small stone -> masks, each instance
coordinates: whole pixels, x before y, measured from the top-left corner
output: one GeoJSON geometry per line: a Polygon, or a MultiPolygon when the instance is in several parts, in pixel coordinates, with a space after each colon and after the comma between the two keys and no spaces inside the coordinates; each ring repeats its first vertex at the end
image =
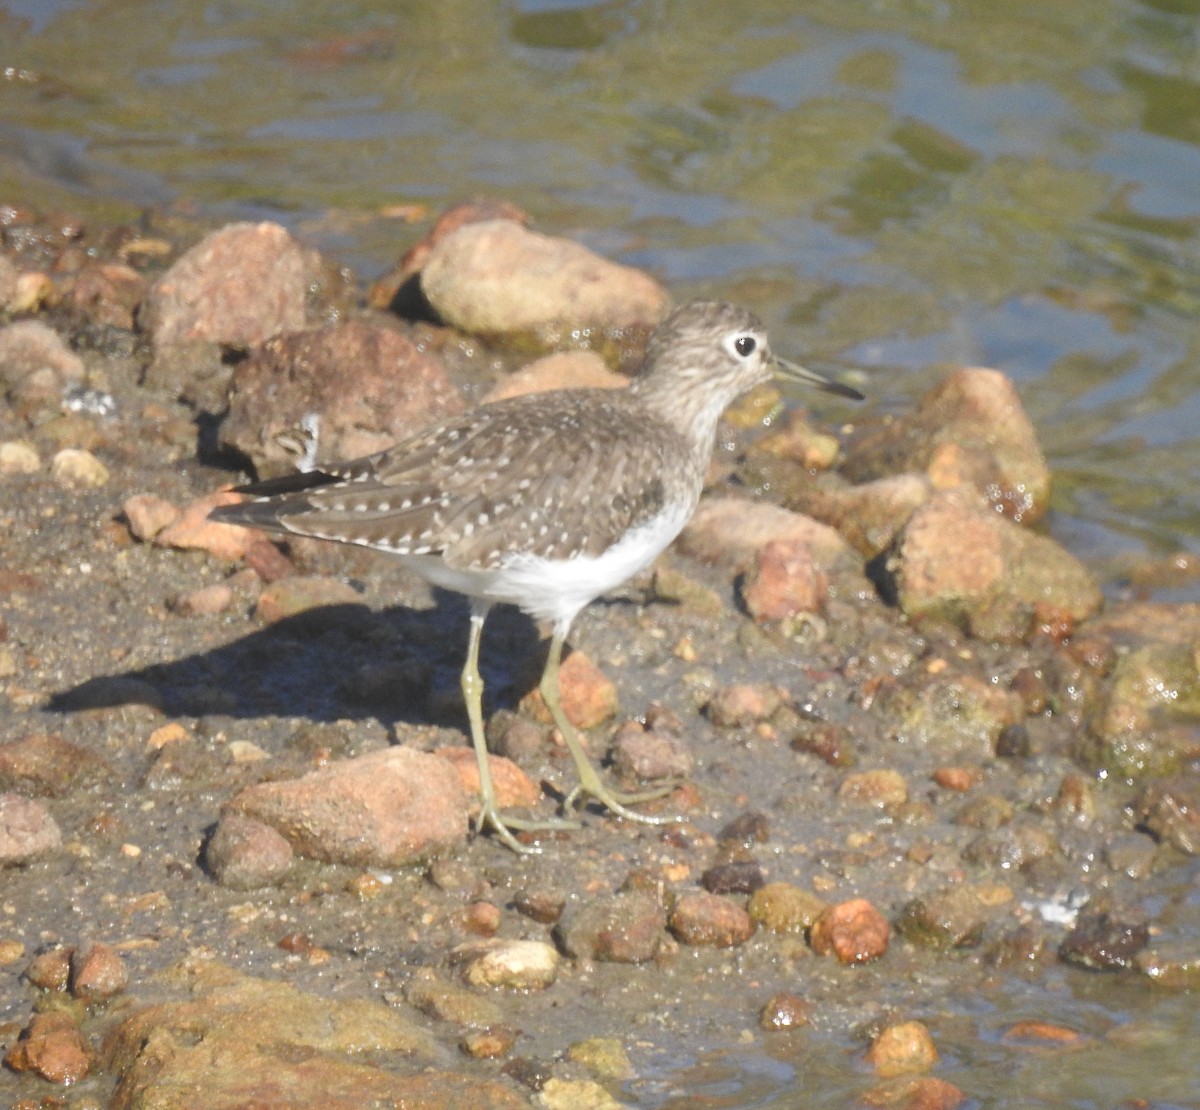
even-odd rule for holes
{"type": "Polygon", "coordinates": [[[1095,912],[1080,915],[1074,926],[1059,947],[1059,956],[1066,962],[1098,971],[1119,970],[1132,966],[1134,958],[1149,942],[1149,930],[1143,921],[1123,920],[1106,912],[1095,912]]]}
{"type": "MultiPolygon", "coordinates": [[[[615,716],[619,706],[616,686],[583,652],[574,651],[562,661],[559,672],[560,701],[566,717],[576,728],[586,730],[596,727],[615,716]]],[[[522,699],[521,708],[543,723],[550,724],[552,719],[539,690],[534,689],[522,699]]]]}
{"type": "Polygon", "coordinates": [[[983,775],[981,769],[976,767],[943,767],[935,770],[932,775],[932,779],[936,784],[944,789],[962,793],[969,791],[982,780],[983,775]]]}
{"type": "Polygon", "coordinates": [[[765,885],[752,894],[747,905],[748,912],[753,920],[762,927],[776,933],[801,935],[808,931],[816,920],[828,907],[828,903],[813,894],[787,882],[777,881],[765,885]]]}
{"type": "Polygon", "coordinates": [[[89,451],[68,448],[59,451],[51,460],[51,473],[56,481],[69,487],[81,489],[91,489],[103,487],[109,481],[109,472],[105,464],[89,451]]]}
{"type": "Polygon", "coordinates": [[[53,992],[66,991],[69,981],[73,948],[61,947],[36,955],[31,961],[25,972],[25,978],[36,987],[44,991],[53,992]]]}
{"type": "Polygon", "coordinates": [[[464,931],[483,937],[493,937],[499,928],[502,918],[501,910],[494,903],[478,899],[470,904],[457,916],[464,931]]]}
{"type": "Polygon", "coordinates": [[[1168,990],[1195,991],[1200,990],[1200,947],[1192,940],[1158,943],[1154,948],[1140,951],[1133,960],[1137,970],[1152,982],[1168,990]]]}
{"type": "MultiPolygon", "coordinates": [[[[537,805],[541,801],[542,789],[523,770],[510,760],[503,757],[489,754],[488,761],[497,805],[501,808],[524,808],[537,805]]],[[[472,814],[478,813],[481,805],[479,798],[480,784],[478,760],[472,747],[443,747],[436,752],[437,756],[451,763],[460,777],[464,789],[471,799],[472,814]]]]}
{"type": "Polygon", "coordinates": [[[625,1110],[623,1104],[619,1102],[598,1082],[591,1080],[570,1080],[553,1077],[545,1081],[539,1093],[539,1104],[546,1110],[625,1110]]]}
{"type": "Polygon", "coordinates": [[[892,1110],[958,1110],[967,1100],[963,1092],[953,1084],[935,1077],[922,1076],[910,1078],[901,1077],[891,1079],[881,1086],[864,1091],[859,1096],[858,1102],[869,1108],[888,1108],[892,1110]]]}
{"type": "Polygon", "coordinates": [[[142,542],[150,542],[161,532],[179,519],[180,511],[175,505],[163,498],[150,494],[137,494],[130,497],[123,503],[122,510],[134,538],[142,542]]]}
{"type": "Polygon", "coordinates": [[[464,978],[471,986],[501,987],[517,990],[541,990],[552,984],[556,978],[560,956],[552,945],[537,940],[490,940],[472,943],[455,950],[457,955],[468,959],[464,972],[464,978]]]}
{"type": "Polygon", "coordinates": [[[769,1031],[780,1031],[793,1029],[810,1024],[812,1008],[808,1002],[799,996],[788,992],[781,992],[772,996],[760,1011],[759,1024],[762,1029],[769,1031]]]}
{"type": "Polygon", "coordinates": [[[128,973],[125,963],[116,951],[108,945],[98,942],[93,942],[75,948],[71,955],[69,989],[75,997],[85,1002],[92,1003],[105,1001],[124,990],[128,980],[128,973]]]}
{"type": "Polygon", "coordinates": [[[754,934],[754,922],[747,912],[731,900],[708,892],[696,892],[681,896],[673,907],[669,920],[671,930],[682,943],[697,946],[720,947],[734,947],[746,942],[754,934]]]}
{"type": "Polygon", "coordinates": [[[38,472],[41,467],[41,460],[36,449],[30,444],[24,441],[5,441],[0,444],[0,476],[26,475],[38,472]]]}
{"type": "Polygon", "coordinates": [[[293,617],[311,610],[344,605],[362,605],[362,596],[348,584],[336,578],[317,575],[296,575],[273,583],[261,592],[255,608],[255,616],[269,624],[293,617]]]}
{"type": "Polygon", "coordinates": [[[701,877],[701,885],[709,892],[715,894],[752,894],[764,885],[765,879],[761,866],[757,862],[750,860],[739,860],[713,866],[704,871],[701,877]]]}
{"type": "Polygon", "coordinates": [[[706,708],[707,716],[717,727],[728,728],[749,726],[769,719],[782,704],[782,697],[776,687],[763,684],[735,684],[723,687],[716,692],[706,708]]]}
{"type": "Polygon", "coordinates": [[[988,912],[977,888],[959,885],[936,893],[911,900],[902,910],[896,923],[897,931],[912,943],[935,949],[948,949],[972,947],[980,943],[988,920],[988,912]]]}
{"type": "Polygon", "coordinates": [[[554,924],[560,919],[565,904],[565,897],[557,891],[544,889],[523,890],[514,895],[514,906],[519,913],[541,924],[554,924]]]}
{"type": "Polygon", "coordinates": [[[613,1082],[621,1082],[634,1078],[634,1069],[624,1046],[618,1037],[593,1037],[586,1040],[575,1042],[568,1047],[566,1055],[568,1059],[583,1066],[597,1079],[613,1082]]]}
{"type": "Polygon", "coordinates": [[[476,1059],[496,1059],[509,1055],[515,1045],[518,1034],[517,1030],[505,1025],[493,1025],[485,1028],[466,1032],[460,1042],[460,1046],[466,1054],[476,1059]]]}
{"type": "Polygon", "coordinates": [[[891,769],[875,769],[848,775],[837,791],[840,798],[880,808],[903,805],[908,799],[907,782],[900,773],[891,769]]]}
{"type": "Polygon", "coordinates": [[[26,950],[23,943],[14,939],[0,938],[0,967],[7,967],[17,962],[23,958],[26,950]]]}
{"type": "Polygon", "coordinates": [[[643,728],[638,722],[630,722],[617,731],[611,750],[612,762],[618,774],[647,781],[688,777],[694,766],[694,758],[685,743],[677,736],[643,728]]]}
{"type": "Polygon", "coordinates": [[[752,810],[739,814],[724,826],[718,834],[717,839],[723,844],[739,844],[748,848],[756,844],[768,843],[770,835],[770,823],[765,814],[752,810]]]}
{"type": "Polygon", "coordinates": [[[995,747],[996,755],[1001,758],[1028,758],[1031,754],[1031,741],[1028,731],[1023,724],[1010,724],[1002,728],[996,739],[995,747]]]}
{"type": "Polygon", "coordinates": [[[586,958],[623,963],[640,963],[654,958],[662,943],[666,917],[658,898],[642,891],[627,891],[567,906],[554,930],[555,939],[566,954],[574,958],[586,958]]]}
{"type": "Polygon", "coordinates": [[[875,1038],[867,1054],[867,1059],[878,1075],[889,1077],[926,1071],[937,1063],[939,1056],[928,1029],[922,1022],[911,1021],[885,1027],[875,1038]]]}
{"type": "Polygon", "coordinates": [[[0,794],[0,866],[27,864],[59,848],[62,842],[61,831],[49,812],[38,803],[15,793],[0,794]]]}
{"type": "Polygon", "coordinates": [[[287,839],[270,826],[243,814],[225,813],[204,848],[204,863],[206,868],[221,885],[232,889],[249,890],[275,885],[286,875],[292,865],[294,853],[287,839]]]}
{"type": "Polygon", "coordinates": [[[829,907],[820,915],[810,930],[810,946],[819,955],[833,955],[844,965],[862,964],[882,956],[887,950],[890,931],[886,918],[866,899],[853,899],[829,907]]]}
{"type": "Polygon", "coordinates": [[[458,983],[449,981],[432,969],[424,968],[417,970],[405,988],[404,997],[408,1003],[430,1017],[464,1026],[483,1028],[498,1024],[502,1019],[502,1011],[490,998],[470,990],[458,983]]]}
{"type": "Polygon", "coordinates": [[[1052,1023],[1034,1020],[1016,1022],[1002,1033],[1002,1038],[1005,1043],[1017,1043],[1024,1042],[1039,1045],[1067,1045],[1079,1043],[1084,1037],[1078,1031],[1052,1023]]]}
{"type": "Polygon", "coordinates": [[[50,1082],[65,1086],[79,1082],[88,1074],[89,1066],[88,1048],[78,1025],[72,1017],[62,1012],[36,1013],[4,1058],[4,1063],[15,1072],[30,1071],[50,1082]]]}
{"type": "Polygon", "coordinates": [[[104,781],[110,773],[108,766],[90,750],[66,740],[58,733],[31,732],[15,740],[0,745],[0,790],[9,790],[26,795],[61,797],[68,795],[74,790],[104,781]]]}
{"type": "Polygon", "coordinates": [[[227,583],[216,583],[179,594],[170,600],[168,606],[173,612],[185,617],[211,616],[226,611],[235,601],[235,592],[227,583]]]}
{"type": "Polygon", "coordinates": [[[800,613],[820,613],[824,608],[829,592],[828,578],[808,544],[801,540],[772,540],[760,548],[743,584],[742,599],[750,615],[759,622],[786,620],[800,613]]]}

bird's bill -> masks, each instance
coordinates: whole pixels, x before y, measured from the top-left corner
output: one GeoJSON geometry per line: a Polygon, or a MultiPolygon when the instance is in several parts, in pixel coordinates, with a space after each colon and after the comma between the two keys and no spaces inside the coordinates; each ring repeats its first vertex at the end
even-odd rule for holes
{"type": "Polygon", "coordinates": [[[799,364],[774,356],[774,367],[776,374],[783,379],[811,386],[846,398],[860,401],[865,399],[863,394],[852,387],[824,376],[799,364]]]}

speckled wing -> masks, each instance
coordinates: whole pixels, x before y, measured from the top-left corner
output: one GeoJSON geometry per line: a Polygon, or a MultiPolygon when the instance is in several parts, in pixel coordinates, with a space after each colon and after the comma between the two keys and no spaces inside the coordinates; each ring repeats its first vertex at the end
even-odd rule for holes
{"type": "Polygon", "coordinates": [[[630,405],[618,392],[565,391],[495,403],[442,423],[376,456],[243,488],[256,499],[213,511],[212,519],[372,547],[398,554],[440,556],[452,567],[492,567],[514,552],[558,559],[603,552],[625,532],[662,511],[672,476],[663,473],[663,439],[674,434],[630,405]]]}

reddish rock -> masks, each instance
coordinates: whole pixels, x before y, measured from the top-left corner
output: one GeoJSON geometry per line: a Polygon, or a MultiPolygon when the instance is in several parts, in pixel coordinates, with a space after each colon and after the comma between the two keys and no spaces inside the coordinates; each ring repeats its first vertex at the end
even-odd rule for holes
{"type": "Polygon", "coordinates": [[[221,445],[249,457],[260,480],[293,472],[307,451],[313,460],[341,460],[376,453],[432,423],[463,410],[463,402],[439,359],[420,350],[411,340],[393,328],[355,320],[324,328],[281,335],[260,344],[234,369],[229,391],[229,411],[219,430],[221,445]]]}
{"type": "Polygon", "coordinates": [[[936,784],[944,789],[962,793],[968,792],[983,779],[983,772],[981,768],[975,767],[944,767],[935,769],[931,777],[936,784]]]}
{"type": "Polygon", "coordinates": [[[241,791],[227,804],[226,811],[246,814],[276,828],[300,854],[321,860],[363,867],[397,867],[436,855],[463,844],[467,833],[468,800],[457,771],[448,760],[400,746],[337,762],[295,780],[256,784],[241,791]]]}
{"type": "Polygon", "coordinates": [[[661,320],[668,306],[667,294],[656,281],[638,270],[608,261],[572,241],[539,235],[508,219],[466,224],[435,244],[421,272],[421,287],[430,305],[447,324],[467,333],[532,341],[553,341],[579,329],[595,329],[602,333],[638,328],[651,329],[661,320]]]}
{"type": "Polygon", "coordinates": [[[0,794],[0,867],[31,862],[57,849],[62,843],[61,832],[53,817],[38,803],[15,793],[0,794]]]}
{"type": "Polygon", "coordinates": [[[66,990],[70,979],[71,958],[75,949],[69,947],[60,947],[39,954],[32,959],[25,972],[25,978],[33,985],[42,990],[54,992],[66,990]]]}
{"type": "MultiPolygon", "coordinates": [[[[516,764],[504,757],[489,754],[488,760],[496,798],[497,805],[502,808],[530,807],[538,804],[542,796],[541,788],[516,764]]],[[[479,810],[480,777],[477,758],[472,747],[443,747],[434,754],[450,763],[454,767],[464,789],[471,798],[471,812],[474,816],[479,810]]]]}
{"type": "Polygon", "coordinates": [[[897,1079],[859,1094],[858,1102],[867,1107],[878,1107],[890,1110],[956,1110],[966,1102],[966,1096],[953,1084],[935,1077],[922,1077],[897,1079]]]}
{"type": "Polygon", "coordinates": [[[1025,531],[983,505],[977,497],[951,492],[938,494],[914,513],[896,541],[886,567],[900,608],[916,624],[932,622],[951,624],[979,637],[1006,643],[1018,642],[1034,634],[1048,607],[1077,623],[1101,608],[1101,591],[1083,564],[1050,538],[1025,531]]]}
{"type": "Polygon", "coordinates": [[[778,1031],[787,1030],[810,1024],[812,1008],[808,1002],[799,996],[785,992],[780,992],[769,999],[760,1012],[759,1024],[762,1029],[769,1031],[778,1031]]]}
{"type": "Polygon", "coordinates": [[[816,562],[809,544],[802,540],[772,540],[758,550],[742,588],[742,599],[750,615],[760,622],[785,620],[799,613],[820,613],[828,597],[829,585],[827,575],[816,562]]]}
{"type": "Polygon", "coordinates": [[[754,934],[754,923],[749,914],[739,905],[727,898],[706,891],[685,894],[677,900],[670,914],[669,923],[672,932],[683,943],[695,946],[722,947],[734,947],[746,942],[754,934]]]}
{"type": "Polygon", "coordinates": [[[609,369],[604,359],[593,350],[571,350],[549,354],[533,362],[509,376],[488,392],[482,400],[487,403],[549,390],[587,388],[625,388],[629,379],[609,369]]]}
{"type": "Polygon", "coordinates": [[[426,263],[434,247],[452,233],[467,224],[495,220],[510,220],[523,226],[528,224],[529,218],[524,211],[507,201],[491,198],[479,198],[450,207],[440,215],[429,234],[406,251],[397,266],[375,282],[368,292],[368,302],[371,307],[381,310],[394,310],[404,316],[420,309],[419,289],[413,289],[414,281],[426,263]]]}
{"type": "Polygon", "coordinates": [[[887,1026],[874,1039],[867,1053],[867,1059],[877,1074],[888,1077],[927,1071],[937,1063],[939,1056],[928,1028],[921,1022],[911,1021],[887,1026]]]}
{"type": "MultiPolygon", "coordinates": [[[[616,685],[582,651],[572,651],[561,663],[559,671],[560,702],[567,719],[580,730],[593,728],[612,718],[619,708],[616,685]]],[[[520,708],[545,724],[551,723],[550,713],[539,690],[534,688],[521,701],[520,708]]]]}
{"type": "Polygon", "coordinates": [[[841,484],[793,481],[780,493],[786,508],[805,514],[833,528],[860,553],[869,558],[887,549],[913,513],[933,495],[933,486],[925,475],[904,473],[888,475],[856,486],[841,484]]]}
{"type": "Polygon", "coordinates": [[[69,988],[74,997],[89,1003],[104,1001],[122,992],[128,983],[128,973],[125,963],[115,949],[99,941],[76,947],[71,954],[69,988]]]}
{"type": "Polygon", "coordinates": [[[0,329],[0,390],[7,392],[33,374],[48,374],[47,387],[56,403],[65,385],[82,381],[85,375],[85,368],[82,360],[53,329],[39,321],[27,320],[10,324],[0,329]]]}
{"type": "Polygon", "coordinates": [[[89,1055],[86,1042],[78,1025],[72,1017],[62,1012],[36,1013],[4,1058],[4,1062],[11,1070],[19,1072],[29,1071],[52,1083],[67,1086],[82,1080],[89,1072],[89,1055]]]}
{"type": "Polygon", "coordinates": [[[778,710],[783,701],[780,691],[775,686],[764,684],[734,684],[720,688],[705,707],[708,717],[718,727],[727,728],[748,726],[768,719],[778,710]]]}
{"type": "Polygon", "coordinates": [[[658,899],[653,895],[639,891],[627,891],[567,905],[554,929],[555,939],[566,954],[575,958],[587,958],[620,963],[640,963],[655,957],[663,941],[666,915],[658,899]]]}
{"type": "Polygon", "coordinates": [[[773,541],[802,544],[806,547],[814,564],[828,576],[844,573],[861,574],[861,558],[835,530],[806,516],[763,502],[753,502],[738,498],[711,498],[703,500],[678,540],[682,552],[707,563],[718,563],[742,569],[749,568],[760,550],[773,541]]]}
{"type": "Polygon", "coordinates": [[[321,262],[316,254],[301,247],[283,227],[267,223],[234,223],[212,233],[178,259],[151,288],[139,314],[139,324],[158,349],[198,341],[248,348],[280,333],[301,330],[310,323],[309,304],[313,287],[321,284],[321,262]]]}
{"type": "Polygon", "coordinates": [[[619,729],[614,739],[611,751],[612,764],[619,774],[648,781],[687,777],[693,769],[694,759],[685,741],[671,733],[645,728],[638,722],[632,720],[619,729]]]}
{"type": "Polygon", "coordinates": [[[134,327],[135,311],[147,292],[147,280],[134,269],[121,263],[96,262],[85,265],[68,286],[64,299],[67,306],[77,315],[95,324],[106,325],[132,331],[134,327]]]}
{"type": "Polygon", "coordinates": [[[810,946],[819,955],[834,955],[840,963],[847,965],[866,963],[883,955],[887,948],[890,931],[887,920],[866,899],[855,899],[829,906],[814,922],[810,931],[810,946]]]}
{"type": "Polygon", "coordinates": [[[204,847],[204,866],[222,886],[240,890],[258,889],[276,884],[284,877],[292,865],[294,853],[289,841],[271,826],[239,812],[225,812],[204,847]]]}
{"type": "Polygon", "coordinates": [[[964,368],[948,376],[925,396],[914,411],[877,426],[848,448],[840,470],[853,482],[860,483],[907,471],[923,471],[937,489],[963,489],[985,498],[1007,518],[1030,525],[1042,517],[1048,505],[1050,478],[1034,429],[1010,380],[996,370],[964,368]]]}
{"type": "Polygon", "coordinates": [[[102,781],[110,773],[107,764],[89,750],[65,740],[59,733],[33,732],[0,746],[0,789],[45,796],[61,797],[75,789],[102,781]]]}
{"type": "Polygon", "coordinates": [[[154,542],[157,546],[203,550],[221,560],[232,562],[242,558],[259,545],[270,544],[262,532],[237,525],[220,523],[208,520],[209,511],[219,506],[238,503],[244,499],[240,495],[227,491],[218,491],[195,500],[185,507],[176,521],[154,534],[154,542]]]}
{"type": "Polygon", "coordinates": [[[163,498],[150,494],[136,494],[126,499],[122,508],[131,533],[138,541],[149,542],[165,529],[179,520],[181,513],[175,505],[163,498]]]}
{"type": "Polygon", "coordinates": [[[218,614],[230,608],[235,599],[235,593],[232,587],[225,583],[217,583],[191,590],[174,596],[170,602],[170,608],[177,614],[187,617],[209,616],[218,614]]]}

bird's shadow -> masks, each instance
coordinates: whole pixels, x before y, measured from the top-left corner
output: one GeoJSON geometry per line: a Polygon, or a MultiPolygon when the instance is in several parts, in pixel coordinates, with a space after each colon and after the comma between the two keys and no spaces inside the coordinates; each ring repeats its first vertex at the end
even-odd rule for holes
{"type": "MultiPolygon", "coordinates": [[[[46,707],[50,712],[67,713],[148,704],[170,716],[299,717],[318,722],[375,718],[394,735],[400,724],[442,724],[466,727],[459,686],[468,632],[468,604],[456,594],[434,590],[435,607],[420,610],[397,606],[375,611],[362,603],[319,606],[268,624],[228,644],[166,662],[95,677],[53,695],[46,707]]],[[[513,705],[536,684],[548,646],[534,622],[515,609],[497,605],[486,623],[480,658],[489,711],[513,705]]]]}

